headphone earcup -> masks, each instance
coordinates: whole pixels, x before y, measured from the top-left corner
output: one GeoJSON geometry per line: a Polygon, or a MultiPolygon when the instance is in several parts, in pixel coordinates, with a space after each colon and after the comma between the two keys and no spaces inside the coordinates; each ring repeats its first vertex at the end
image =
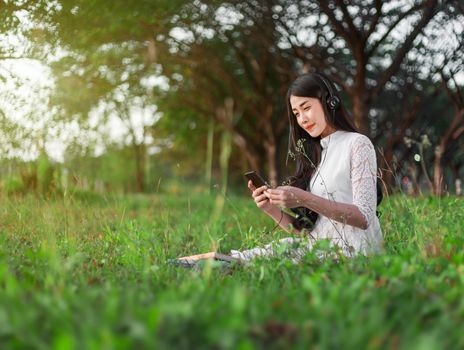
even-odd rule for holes
{"type": "Polygon", "coordinates": [[[340,101],[338,97],[334,95],[332,95],[327,98],[327,107],[331,110],[335,110],[339,107],[340,103],[340,101]]]}

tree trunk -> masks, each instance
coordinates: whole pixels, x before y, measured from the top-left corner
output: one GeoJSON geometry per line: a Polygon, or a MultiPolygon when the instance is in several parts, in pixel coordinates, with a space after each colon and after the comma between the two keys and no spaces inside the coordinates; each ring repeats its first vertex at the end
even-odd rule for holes
{"type": "Polygon", "coordinates": [[[268,180],[272,186],[276,186],[278,182],[278,174],[276,160],[277,147],[275,138],[274,133],[272,119],[273,109],[271,105],[267,105],[264,111],[264,118],[265,122],[264,124],[265,138],[264,143],[266,158],[268,169],[268,180]]]}
{"type": "Polygon", "coordinates": [[[278,177],[276,159],[276,144],[274,139],[270,140],[267,140],[265,143],[266,150],[266,154],[268,169],[268,178],[270,182],[271,186],[277,186],[278,184],[278,177]]]}
{"type": "Polygon", "coordinates": [[[366,134],[369,130],[369,128],[367,124],[367,107],[363,97],[363,92],[358,92],[354,95],[353,100],[353,115],[355,124],[358,129],[361,133],[366,134]]]}
{"type": "MultiPolygon", "coordinates": [[[[225,198],[228,186],[229,164],[230,157],[232,150],[232,139],[230,131],[226,127],[222,132],[219,161],[221,176],[221,188],[216,196],[214,208],[210,218],[211,222],[215,222],[222,214],[225,202],[225,198]]],[[[233,101],[231,98],[227,98],[224,103],[224,107],[218,109],[217,113],[231,124],[233,117],[233,101]]]]}
{"type": "Polygon", "coordinates": [[[385,170],[384,173],[384,181],[386,186],[389,191],[393,190],[394,185],[393,181],[395,176],[396,169],[393,169],[393,160],[395,147],[400,144],[403,140],[407,130],[412,124],[416,118],[418,114],[418,108],[420,104],[420,99],[417,95],[410,105],[406,100],[403,108],[406,112],[406,115],[400,127],[392,129],[392,135],[388,139],[386,144],[384,148],[384,156],[381,160],[382,165],[385,170]]]}
{"type": "Polygon", "coordinates": [[[366,97],[366,87],[364,65],[364,56],[360,53],[356,58],[357,64],[359,68],[357,73],[355,77],[355,82],[353,87],[351,91],[352,100],[353,104],[353,116],[355,124],[359,131],[364,134],[367,134],[369,130],[369,125],[367,125],[368,105],[366,97]]]}
{"type": "Polygon", "coordinates": [[[434,195],[441,196],[443,192],[442,184],[443,180],[443,172],[441,164],[442,157],[445,150],[446,146],[445,140],[442,139],[439,145],[435,148],[434,169],[433,191],[434,195]]]}
{"type": "Polygon", "coordinates": [[[134,140],[133,147],[135,157],[136,173],[136,192],[144,192],[145,188],[145,145],[143,144],[136,144],[134,140]]]}
{"type": "Polygon", "coordinates": [[[219,219],[223,212],[228,185],[229,166],[229,162],[232,149],[231,135],[228,130],[224,130],[222,134],[221,141],[221,148],[220,152],[219,161],[221,176],[221,187],[216,195],[214,208],[210,217],[210,222],[214,222],[219,219]]]}
{"type": "Polygon", "coordinates": [[[208,191],[209,195],[211,193],[212,179],[212,173],[213,157],[214,135],[214,121],[210,120],[208,127],[207,149],[206,150],[206,162],[205,177],[206,183],[208,187],[208,191]]]}
{"type": "Polygon", "coordinates": [[[259,158],[257,154],[253,149],[248,143],[246,138],[233,126],[234,101],[231,97],[226,98],[224,103],[224,107],[217,109],[215,114],[218,121],[230,134],[232,138],[233,143],[240,149],[242,155],[244,155],[252,170],[259,170],[259,158]]]}
{"type": "Polygon", "coordinates": [[[460,133],[457,133],[464,119],[464,109],[457,109],[455,113],[454,117],[448,129],[445,133],[440,139],[439,145],[435,148],[434,170],[434,174],[433,191],[435,195],[442,195],[443,193],[442,183],[443,179],[443,170],[441,164],[442,157],[446,150],[449,142],[453,139],[457,139],[460,135],[460,133]]]}
{"type": "Polygon", "coordinates": [[[259,168],[259,160],[258,156],[249,150],[247,146],[247,142],[245,138],[240,134],[238,132],[234,132],[232,136],[233,138],[234,144],[239,148],[241,152],[245,157],[250,167],[254,170],[258,170],[259,168]]]}
{"type": "MultiPolygon", "coordinates": [[[[219,158],[221,174],[222,184],[222,195],[225,195],[227,191],[228,183],[229,161],[232,149],[232,141],[231,132],[226,127],[222,133],[220,156],[219,158]]],[[[232,125],[233,118],[234,114],[234,100],[231,98],[226,98],[224,102],[224,107],[218,109],[217,113],[221,115],[221,119],[226,120],[228,125],[232,125]]]]}

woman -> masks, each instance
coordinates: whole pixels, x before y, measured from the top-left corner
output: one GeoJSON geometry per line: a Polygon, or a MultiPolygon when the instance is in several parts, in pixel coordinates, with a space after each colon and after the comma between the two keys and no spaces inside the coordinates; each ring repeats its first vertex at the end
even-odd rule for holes
{"type": "Polygon", "coordinates": [[[369,138],[357,132],[340,100],[335,88],[330,80],[318,73],[301,75],[291,85],[287,94],[288,115],[290,126],[289,153],[296,159],[296,174],[289,179],[290,186],[280,186],[274,189],[263,186],[256,189],[250,180],[248,186],[252,192],[252,196],[258,207],[277,222],[286,231],[304,238],[291,237],[280,240],[277,245],[271,243],[264,247],[241,251],[231,250],[231,256],[244,260],[248,260],[258,256],[273,256],[283,246],[287,246],[293,259],[297,261],[312,248],[316,240],[327,239],[344,255],[350,257],[360,253],[366,255],[380,251],[382,243],[382,233],[376,213],[378,194],[375,150],[369,138]],[[295,219],[280,208],[288,208],[299,214],[295,219]]]}

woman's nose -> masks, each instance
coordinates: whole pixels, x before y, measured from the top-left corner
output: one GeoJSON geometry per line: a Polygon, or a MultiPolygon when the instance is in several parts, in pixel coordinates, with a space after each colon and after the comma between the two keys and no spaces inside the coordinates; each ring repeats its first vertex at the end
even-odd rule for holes
{"type": "Polygon", "coordinates": [[[301,115],[301,120],[302,124],[305,124],[309,122],[309,120],[308,116],[304,113],[301,115]]]}

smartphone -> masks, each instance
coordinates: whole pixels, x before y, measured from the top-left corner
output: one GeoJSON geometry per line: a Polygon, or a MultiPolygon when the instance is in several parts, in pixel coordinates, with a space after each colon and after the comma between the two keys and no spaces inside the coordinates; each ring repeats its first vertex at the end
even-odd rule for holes
{"type": "Polygon", "coordinates": [[[268,183],[255,171],[249,171],[244,174],[244,176],[248,179],[252,181],[253,185],[257,188],[264,186],[266,186],[270,187],[268,183]]]}

